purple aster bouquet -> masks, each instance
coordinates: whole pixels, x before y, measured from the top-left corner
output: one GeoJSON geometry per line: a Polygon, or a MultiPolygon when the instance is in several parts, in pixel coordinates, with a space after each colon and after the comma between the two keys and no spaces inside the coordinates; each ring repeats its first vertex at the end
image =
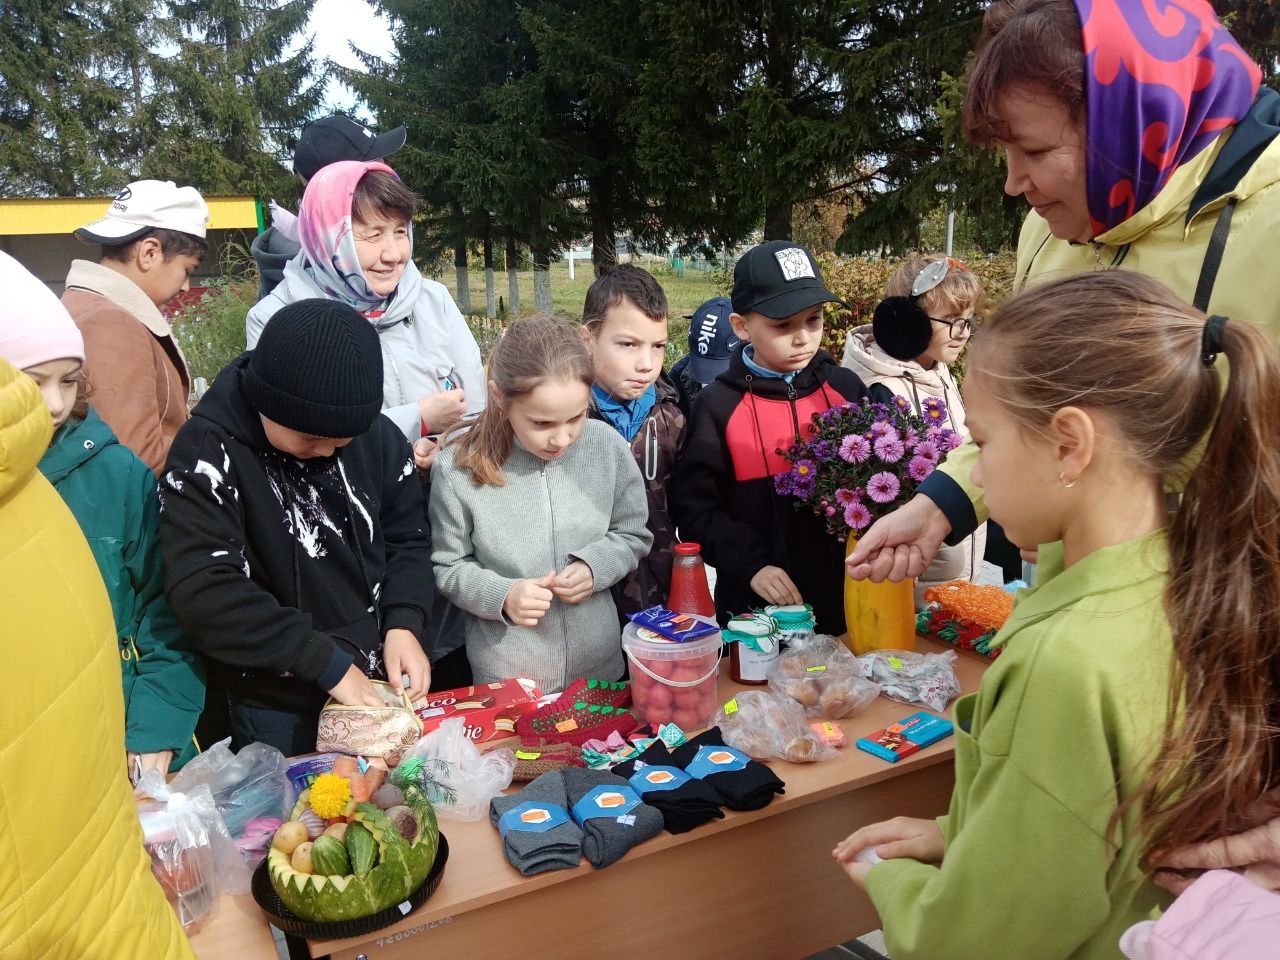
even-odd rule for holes
{"type": "Polygon", "coordinates": [[[935,396],[923,400],[922,415],[916,415],[907,399],[896,396],[891,404],[866,401],[842,405],[814,415],[808,441],[798,442],[780,453],[792,467],[774,477],[776,493],[797,499],[796,509],[806,505],[825,523],[829,533],[843,540],[850,534],[858,535],[878,519],[910,500],[919,484],[962,442],[962,436],[948,426],[949,418],[944,402],[935,396]]]}

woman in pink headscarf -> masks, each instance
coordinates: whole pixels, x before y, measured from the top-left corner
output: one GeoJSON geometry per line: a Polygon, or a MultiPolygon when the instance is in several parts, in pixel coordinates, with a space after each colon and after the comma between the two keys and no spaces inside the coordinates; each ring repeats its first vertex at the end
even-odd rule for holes
{"type": "Polygon", "coordinates": [[[342,161],[321,168],[307,184],[299,213],[300,253],[284,267],[284,280],[249,312],[246,324],[248,348],[252,349],[268,319],[286,304],[315,297],[340,300],[363,314],[379,333],[384,359],[384,412],[412,441],[450,429],[463,415],[484,409],[486,393],[479,347],[445,286],[423,277],[412,261],[412,220],[418,200],[391,168],[382,162],[342,161]]]}

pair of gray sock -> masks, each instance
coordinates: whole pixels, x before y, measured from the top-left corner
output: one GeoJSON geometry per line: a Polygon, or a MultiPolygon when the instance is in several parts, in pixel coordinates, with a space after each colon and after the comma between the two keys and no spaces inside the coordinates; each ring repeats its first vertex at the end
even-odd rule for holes
{"type": "Polygon", "coordinates": [[[626,779],[606,771],[574,768],[561,770],[569,807],[583,830],[582,851],[589,862],[598,870],[619,860],[635,845],[659,835],[663,828],[663,817],[659,810],[642,802],[634,803],[638,798],[626,779]]]}
{"type": "Polygon", "coordinates": [[[580,863],[583,846],[583,832],[570,817],[565,785],[561,771],[553,770],[538,776],[517,794],[494,797],[490,806],[490,822],[503,833],[504,853],[511,864],[526,876],[557,869],[576,867],[580,863]],[[505,814],[507,820],[500,825],[505,814]]]}

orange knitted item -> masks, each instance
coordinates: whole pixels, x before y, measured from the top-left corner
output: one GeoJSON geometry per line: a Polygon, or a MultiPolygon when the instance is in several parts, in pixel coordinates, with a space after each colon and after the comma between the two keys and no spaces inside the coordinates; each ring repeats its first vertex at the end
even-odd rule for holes
{"type": "Polygon", "coordinates": [[[925,600],[940,604],[942,617],[947,620],[955,620],[981,627],[985,630],[999,631],[1011,613],[1015,597],[999,586],[974,584],[966,580],[957,580],[929,588],[924,593],[925,600]]]}

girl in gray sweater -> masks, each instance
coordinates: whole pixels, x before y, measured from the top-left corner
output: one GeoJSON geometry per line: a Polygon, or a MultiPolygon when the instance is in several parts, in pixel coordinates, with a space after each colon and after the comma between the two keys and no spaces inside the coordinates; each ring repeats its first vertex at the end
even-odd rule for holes
{"type": "Polygon", "coordinates": [[[642,477],[626,442],[608,425],[587,418],[593,366],[573,326],[547,317],[533,317],[513,323],[495,350],[489,363],[489,404],[470,430],[448,442],[434,465],[430,507],[434,566],[438,589],[467,614],[466,648],[476,684],[519,676],[535,679],[545,691],[560,690],[576,677],[619,679],[624,671],[617,614],[609,589],[636,568],[652,543],[642,477]]]}

